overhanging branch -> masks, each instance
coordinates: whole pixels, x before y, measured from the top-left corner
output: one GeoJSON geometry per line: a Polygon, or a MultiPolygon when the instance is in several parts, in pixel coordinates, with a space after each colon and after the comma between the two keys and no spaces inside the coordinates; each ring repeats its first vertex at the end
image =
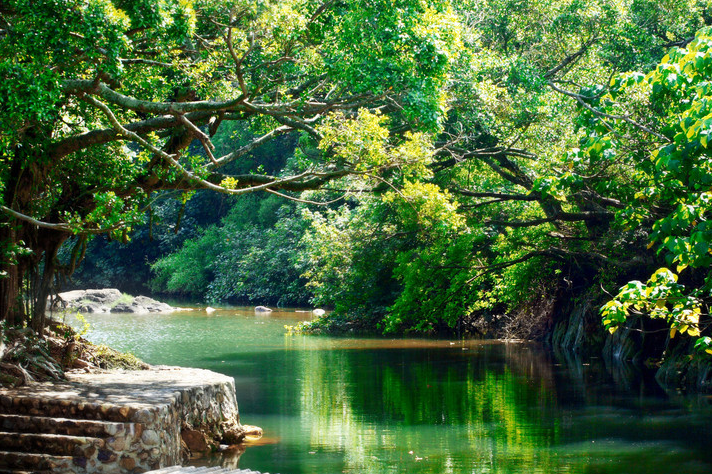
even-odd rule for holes
{"type": "Polygon", "coordinates": [[[584,212],[559,212],[549,217],[524,221],[512,221],[490,220],[485,222],[486,225],[493,225],[516,228],[529,227],[533,227],[549,223],[560,222],[558,221],[570,222],[585,221],[604,218],[609,219],[613,218],[614,213],[605,211],[588,211],[584,212]]]}
{"type": "Polygon", "coordinates": [[[138,135],[126,129],[122,126],[109,107],[91,96],[83,96],[84,100],[100,109],[107,117],[118,133],[128,140],[134,141],[169,163],[181,173],[190,183],[194,183],[196,188],[210,189],[224,194],[237,195],[245,194],[262,190],[273,189],[298,190],[315,189],[327,181],[348,175],[352,172],[346,169],[323,172],[319,171],[306,171],[300,174],[283,178],[271,178],[265,183],[246,187],[230,188],[216,184],[187,169],[179,163],[175,156],[169,154],[153,145],[138,135]]]}
{"type": "Polygon", "coordinates": [[[237,109],[246,99],[243,95],[228,101],[202,101],[180,102],[157,102],[137,99],[133,97],[126,96],[115,91],[103,83],[86,80],[64,80],[61,87],[65,93],[79,96],[88,95],[96,95],[113,104],[129,110],[146,113],[166,115],[178,113],[183,114],[194,112],[216,112],[237,109]]]}
{"type": "Polygon", "coordinates": [[[39,220],[0,204],[0,210],[5,213],[17,219],[38,227],[42,228],[66,233],[79,234],[101,234],[109,232],[113,230],[117,230],[127,225],[127,223],[123,221],[106,228],[86,229],[77,229],[63,223],[52,223],[39,220]]]}
{"type": "Polygon", "coordinates": [[[644,132],[654,136],[664,142],[668,143],[671,141],[666,137],[656,132],[644,125],[631,119],[629,115],[614,115],[605,113],[591,106],[585,101],[586,97],[580,95],[560,88],[555,85],[553,81],[548,81],[548,86],[555,91],[573,98],[585,109],[600,117],[607,118],[613,120],[621,120],[644,132]]]}

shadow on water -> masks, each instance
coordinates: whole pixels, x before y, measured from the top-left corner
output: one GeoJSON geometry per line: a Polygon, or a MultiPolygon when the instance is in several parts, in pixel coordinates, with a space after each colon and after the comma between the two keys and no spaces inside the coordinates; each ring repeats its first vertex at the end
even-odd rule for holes
{"type": "Polygon", "coordinates": [[[92,316],[92,339],[129,349],[149,362],[203,367],[234,376],[243,421],[265,428],[265,442],[197,460],[197,464],[220,465],[286,474],[311,473],[511,473],[707,473],[712,465],[708,444],[712,415],[708,399],[670,399],[643,373],[616,371],[599,360],[552,354],[533,344],[397,339],[352,339],[285,335],[284,326],[304,317],[304,313],[286,312],[258,315],[253,312],[222,309],[209,315],[199,312],[158,316],[92,316]]]}

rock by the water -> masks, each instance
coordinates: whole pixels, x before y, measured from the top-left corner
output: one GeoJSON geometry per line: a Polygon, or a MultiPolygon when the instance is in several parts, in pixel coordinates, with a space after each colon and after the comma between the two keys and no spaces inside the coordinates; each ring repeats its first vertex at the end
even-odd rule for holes
{"type": "Polygon", "coordinates": [[[254,309],[255,312],[272,312],[272,309],[269,308],[264,306],[256,306],[254,309]]]}
{"type": "Polygon", "coordinates": [[[263,429],[260,427],[249,425],[242,425],[242,429],[244,430],[244,435],[251,438],[255,439],[259,439],[262,438],[263,434],[263,429]]]}
{"type": "Polygon", "coordinates": [[[134,313],[138,312],[134,306],[127,304],[123,303],[119,303],[114,306],[114,307],[110,309],[110,312],[117,313],[134,313]]]}
{"type": "Polygon", "coordinates": [[[98,303],[106,305],[118,300],[121,298],[122,294],[118,289],[109,288],[105,289],[75,290],[62,293],[58,295],[64,302],[75,302],[98,303]]]}
{"type": "Polygon", "coordinates": [[[313,314],[317,316],[322,316],[325,314],[325,310],[317,308],[312,311],[313,314]]]}
{"type": "Polygon", "coordinates": [[[144,307],[150,312],[156,312],[171,311],[176,309],[167,304],[153,299],[145,296],[136,296],[132,304],[140,307],[144,307]]]}
{"type": "Polygon", "coordinates": [[[209,445],[205,435],[200,431],[185,428],[181,430],[181,436],[183,441],[192,453],[203,453],[209,451],[209,445]]]}
{"type": "Polygon", "coordinates": [[[48,309],[55,310],[76,311],[84,313],[139,313],[169,312],[179,309],[145,296],[132,297],[128,295],[124,295],[117,289],[89,289],[87,290],[76,290],[60,293],[51,305],[48,300],[48,309]]]}

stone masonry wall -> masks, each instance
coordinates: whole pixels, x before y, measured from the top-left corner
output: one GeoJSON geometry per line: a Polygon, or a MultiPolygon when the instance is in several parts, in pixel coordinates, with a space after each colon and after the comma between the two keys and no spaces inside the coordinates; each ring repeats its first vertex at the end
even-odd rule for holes
{"type": "Polygon", "coordinates": [[[196,387],[182,392],[180,400],[177,404],[181,419],[195,429],[201,429],[221,436],[225,424],[233,423],[239,423],[239,416],[236,399],[234,381],[226,376],[226,380],[207,386],[196,387]]]}

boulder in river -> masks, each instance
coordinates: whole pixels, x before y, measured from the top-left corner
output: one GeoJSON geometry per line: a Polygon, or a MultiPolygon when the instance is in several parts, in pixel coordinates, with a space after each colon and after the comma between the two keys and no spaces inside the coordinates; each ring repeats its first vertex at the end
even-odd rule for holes
{"type": "Polygon", "coordinates": [[[255,312],[272,312],[272,309],[269,308],[264,306],[256,306],[254,309],[255,312]]]}
{"type": "Polygon", "coordinates": [[[90,289],[86,290],[75,290],[58,294],[51,307],[48,301],[48,309],[64,311],[77,311],[83,313],[149,313],[174,311],[179,309],[145,296],[139,296],[135,297],[121,293],[118,289],[90,289]]]}

